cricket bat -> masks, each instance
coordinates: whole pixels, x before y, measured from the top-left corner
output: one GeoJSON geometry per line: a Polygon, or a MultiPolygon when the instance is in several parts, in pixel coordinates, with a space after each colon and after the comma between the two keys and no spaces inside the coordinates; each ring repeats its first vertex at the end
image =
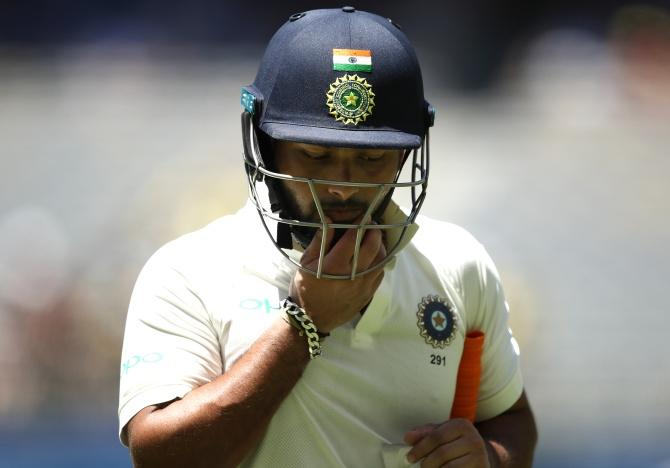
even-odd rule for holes
{"type": "Polygon", "coordinates": [[[463,352],[459,366],[457,377],[457,382],[451,414],[450,418],[464,418],[469,420],[474,423],[476,414],[479,386],[482,368],[481,363],[484,341],[484,333],[480,331],[472,331],[467,334],[465,339],[463,352]]]}

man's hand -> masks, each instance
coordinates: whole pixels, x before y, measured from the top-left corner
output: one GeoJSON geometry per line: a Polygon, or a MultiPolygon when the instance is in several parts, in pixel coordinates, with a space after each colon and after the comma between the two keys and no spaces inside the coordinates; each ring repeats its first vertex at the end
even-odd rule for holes
{"type": "Polygon", "coordinates": [[[465,419],[451,419],[442,424],[430,424],[413,429],[406,433],[404,437],[405,443],[412,446],[407,456],[408,460],[412,463],[419,461],[422,468],[445,467],[489,468],[491,466],[486,443],[472,423],[465,419]]]}
{"type": "MultiPolygon", "coordinates": [[[[319,331],[327,332],[353,319],[371,300],[383,277],[382,268],[358,277],[353,280],[344,280],[318,279],[312,274],[298,270],[289,286],[289,295],[309,314],[319,331]]],[[[326,244],[326,253],[323,260],[322,271],[327,274],[350,275],[352,268],[352,263],[356,240],[356,229],[350,229],[332,246],[334,228],[327,231],[326,244]]],[[[384,259],[387,254],[382,239],[382,232],[378,229],[367,229],[364,234],[359,251],[357,272],[363,271],[384,259]]],[[[302,255],[301,265],[317,271],[322,235],[320,228],[302,255]]]]}

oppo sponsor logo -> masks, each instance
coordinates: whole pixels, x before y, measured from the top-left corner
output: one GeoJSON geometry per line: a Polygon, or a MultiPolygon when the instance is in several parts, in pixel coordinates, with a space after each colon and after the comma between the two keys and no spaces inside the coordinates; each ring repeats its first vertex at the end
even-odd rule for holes
{"type": "Polygon", "coordinates": [[[142,355],[132,355],[129,359],[122,363],[121,368],[121,375],[127,375],[130,370],[134,368],[143,364],[151,364],[159,362],[163,359],[163,354],[158,352],[152,352],[142,355]]]}
{"type": "Polygon", "coordinates": [[[278,311],[280,308],[278,303],[274,304],[267,298],[258,299],[256,298],[248,298],[240,301],[239,307],[244,310],[257,311],[263,311],[268,314],[272,313],[272,311],[278,311]]]}

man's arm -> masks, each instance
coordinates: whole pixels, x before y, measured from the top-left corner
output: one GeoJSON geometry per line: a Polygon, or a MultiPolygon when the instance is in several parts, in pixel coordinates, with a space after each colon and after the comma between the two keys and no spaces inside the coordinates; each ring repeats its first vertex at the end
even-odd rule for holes
{"type": "Polygon", "coordinates": [[[306,341],[295,329],[282,320],[277,320],[230,369],[213,381],[193,390],[182,399],[174,401],[166,406],[156,405],[145,408],[132,418],[128,425],[129,444],[134,464],[137,468],[199,466],[205,467],[220,466],[236,466],[258,442],[279,405],[298,381],[309,360],[306,341]]]}
{"type": "Polygon", "coordinates": [[[511,408],[497,417],[474,424],[478,431],[486,443],[492,467],[531,467],[538,436],[534,417],[524,391],[521,396],[511,408]]]}
{"type": "MultiPolygon", "coordinates": [[[[279,318],[228,371],[214,380],[195,389],[180,399],[165,405],[155,405],[145,408],[132,418],[128,425],[128,438],[132,457],[136,468],[165,467],[191,467],[237,466],[261,439],[272,417],[300,378],[309,360],[306,338],[279,318]]],[[[383,268],[350,281],[342,281],[323,279],[317,280],[314,276],[297,271],[290,286],[291,295],[308,313],[320,331],[328,332],[352,319],[371,299],[383,277],[383,268]]],[[[324,259],[324,271],[330,273],[349,272],[356,238],[355,230],[350,230],[331,247],[324,259]]],[[[359,271],[365,270],[374,262],[380,261],[385,255],[381,231],[372,229],[367,231],[360,248],[359,271]]],[[[301,257],[302,264],[315,270],[321,243],[320,229],[301,257]]],[[[334,230],[330,230],[327,239],[328,247],[332,243],[334,230]]]]}
{"type": "Polygon", "coordinates": [[[533,415],[524,392],[515,404],[502,414],[488,420],[480,422],[475,425],[464,419],[449,420],[442,424],[429,424],[412,430],[405,434],[405,442],[413,446],[407,455],[410,462],[421,461],[421,468],[439,467],[451,461],[458,461],[458,466],[504,468],[523,468],[532,466],[532,460],[537,438],[537,432],[533,415]]]}

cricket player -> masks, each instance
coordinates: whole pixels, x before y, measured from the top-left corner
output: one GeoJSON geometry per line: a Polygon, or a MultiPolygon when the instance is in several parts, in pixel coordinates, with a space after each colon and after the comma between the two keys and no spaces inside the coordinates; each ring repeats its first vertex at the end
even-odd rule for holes
{"type": "Polygon", "coordinates": [[[419,215],[429,181],[429,131],[436,112],[424,98],[421,72],[414,50],[402,30],[391,20],[350,7],[309,11],[292,15],[270,40],[253,84],[242,87],[242,133],[249,202],[235,214],[221,218],[160,248],[149,260],[139,276],[130,301],[122,354],[119,413],[121,441],[128,446],[136,467],[530,467],[537,436],[534,419],[524,391],[517,345],[508,326],[508,313],[498,273],[483,246],[461,227],[419,215]],[[472,390],[477,397],[475,421],[450,417],[466,333],[475,330],[485,335],[479,384],[472,390]]]}

